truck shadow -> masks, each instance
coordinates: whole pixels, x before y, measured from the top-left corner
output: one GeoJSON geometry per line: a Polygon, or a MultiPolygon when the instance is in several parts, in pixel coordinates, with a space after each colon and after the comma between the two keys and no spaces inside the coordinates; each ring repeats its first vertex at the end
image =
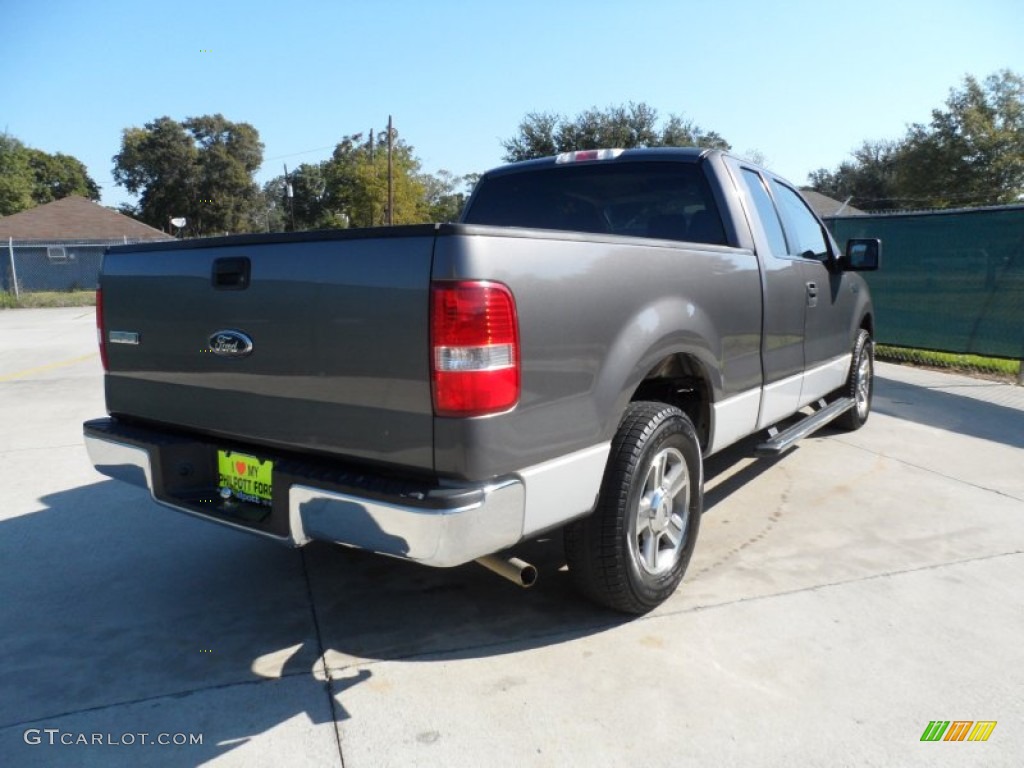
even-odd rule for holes
{"type": "MultiPolygon", "coordinates": [[[[0,651],[4,660],[0,701],[0,756],[11,754],[10,765],[51,764],[54,752],[32,751],[21,742],[25,727],[86,731],[204,733],[204,744],[160,749],[162,762],[196,765],[236,749],[282,724],[309,730],[352,717],[345,703],[358,686],[377,686],[381,662],[435,663],[489,657],[561,644],[615,629],[631,619],[597,608],[577,595],[565,566],[560,533],[517,547],[516,554],[539,568],[538,586],[526,591],[474,564],[451,569],[436,569],[318,542],[296,551],[162,509],[137,489],[107,480],[41,497],[41,510],[0,521],[0,562],[15,565],[0,570],[0,588],[9,598],[0,604],[0,651]]],[[[747,439],[707,461],[707,481],[735,469],[708,492],[706,511],[775,463],[763,460],[744,464],[757,440],[747,439]]],[[[138,753],[122,747],[101,748],[104,764],[138,764],[138,753]]],[[[60,755],[71,761],[81,754],[64,749],[60,755]]]]}
{"type": "Polygon", "coordinates": [[[754,480],[777,464],[785,459],[786,454],[772,458],[754,458],[754,449],[764,438],[763,433],[744,439],[707,458],[705,462],[705,481],[704,514],[706,515],[733,493],[754,480]],[[722,475],[726,476],[722,479],[718,479],[722,475]],[[738,469],[731,471],[739,465],[738,469]]]}
{"type": "MultiPolygon", "coordinates": [[[[876,386],[873,407],[877,413],[1024,449],[1024,410],[1010,407],[936,389],[901,382],[876,374],[876,386]]],[[[979,391],[997,392],[1008,385],[979,381],[975,384],[979,391]]]]}
{"type": "MultiPolygon", "coordinates": [[[[197,765],[246,744],[253,738],[302,715],[307,728],[350,717],[344,702],[352,688],[373,680],[375,662],[401,659],[429,663],[438,659],[477,658],[558,644],[614,628],[626,619],[590,606],[576,595],[562,566],[560,537],[530,544],[526,555],[542,571],[538,587],[525,591],[476,565],[437,570],[340,547],[315,543],[297,551],[177,514],[153,504],[145,493],[110,480],[41,497],[41,510],[0,521],[0,588],[7,597],[0,606],[0,651],[4,660],[0,700],[0,753],[8,765],[52,764],[55,757],[74,761],[84,756],[75,749],[24,745],[21,733],[30,727],[89,732],[203,732],[204,744],[160,749],[161,761],[197,765]],[[324,681],[324,662],[333,680],[324,681]]],[[[114,746],[88,748],[90,761],[102,750],[104,764],[139,764],[135,750],[114,746]]]]}

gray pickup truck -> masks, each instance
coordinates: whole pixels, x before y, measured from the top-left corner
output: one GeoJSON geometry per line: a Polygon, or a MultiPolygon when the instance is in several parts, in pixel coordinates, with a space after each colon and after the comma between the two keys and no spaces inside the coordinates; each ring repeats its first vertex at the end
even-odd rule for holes
{"type": "Polygon", "coordinates": [[[100,473],[141,486],[161,505],[296,546],[319,539],[447,568],[476,560],[529,583],[536,571],[507,552],[518,543],[563,528],[568,566],[583,594],[617,610],[641,614],[666,600],[683,577],[697,538],[703,495],[702,459],[755,432],[767,432],[757,452],[775,454],[831,420],[855,430],[868,418],[872,393],[874,316],[867,286],[855,272],[879,267],[879,240],[850,241],[844,254],[792,184],[720,150],[588,150],[497,168],[482,177],[459,224],[240,236],[113,247],[105,255],[96,305],[108,416],[83,425],[90,457],[100,473]]]}

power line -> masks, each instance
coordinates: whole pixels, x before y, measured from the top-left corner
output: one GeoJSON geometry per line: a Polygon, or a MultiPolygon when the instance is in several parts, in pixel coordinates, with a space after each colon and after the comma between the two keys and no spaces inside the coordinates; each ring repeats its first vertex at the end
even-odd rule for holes
{"type": "Polygon", "coordinates": [[[280,159],[322,151],[326,149],[330,149],[333,150],[337,145],[332,145],[284,154],[267,158],[264,158],[264,162],[267,162],[280,159]]]}

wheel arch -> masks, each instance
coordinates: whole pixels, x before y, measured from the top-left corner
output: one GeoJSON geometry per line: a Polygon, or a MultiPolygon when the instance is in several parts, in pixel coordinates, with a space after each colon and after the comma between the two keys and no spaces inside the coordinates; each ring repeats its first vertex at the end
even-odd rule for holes
{"type": "Polygon", "coordinates": [[[875,339],[874,326],[874,321],[873,314],[869,311],[864,314],[859,325],[859,329],[867,331],[871,338],[875,339]]]}
{"type": "Polygon", "coordinates": [[[687,414],[695,428],[702,451],[706,451],[710,443],[712,424],[712,382],[707,368],[697,355],[686,352],[675,352],[666,355],[649,367],[632,391],[627,404],[639,401],[655,401],[675,406],[687,414]]]}
{"type": "Polygon", "coordinates": [[[643,400],[667,403],[678,407],[688,415],[696,428],[702,449],[708,448],[714,433],[714,403],[724,397],[723,361],[725,353],[719,327],[703,304],[691,297],[675,295],[660,297],[637,309],[623,326],[604,355],[594,390],[594,406],[602,421],[602,439],[609,440],[613,438],[630,403],[643,400]]]}

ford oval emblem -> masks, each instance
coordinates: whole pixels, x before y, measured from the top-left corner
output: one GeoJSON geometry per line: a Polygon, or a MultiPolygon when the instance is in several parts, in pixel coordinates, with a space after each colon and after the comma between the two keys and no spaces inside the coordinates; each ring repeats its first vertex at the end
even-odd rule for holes
{"type": "Polygon", "coordinates": [[[226,357],[243,357],[251,354],[253,347],[253,341],[247,334],[236,330],[222,330],[214,333],[209,337],[209,350],[214,354],[226,357]]]}

